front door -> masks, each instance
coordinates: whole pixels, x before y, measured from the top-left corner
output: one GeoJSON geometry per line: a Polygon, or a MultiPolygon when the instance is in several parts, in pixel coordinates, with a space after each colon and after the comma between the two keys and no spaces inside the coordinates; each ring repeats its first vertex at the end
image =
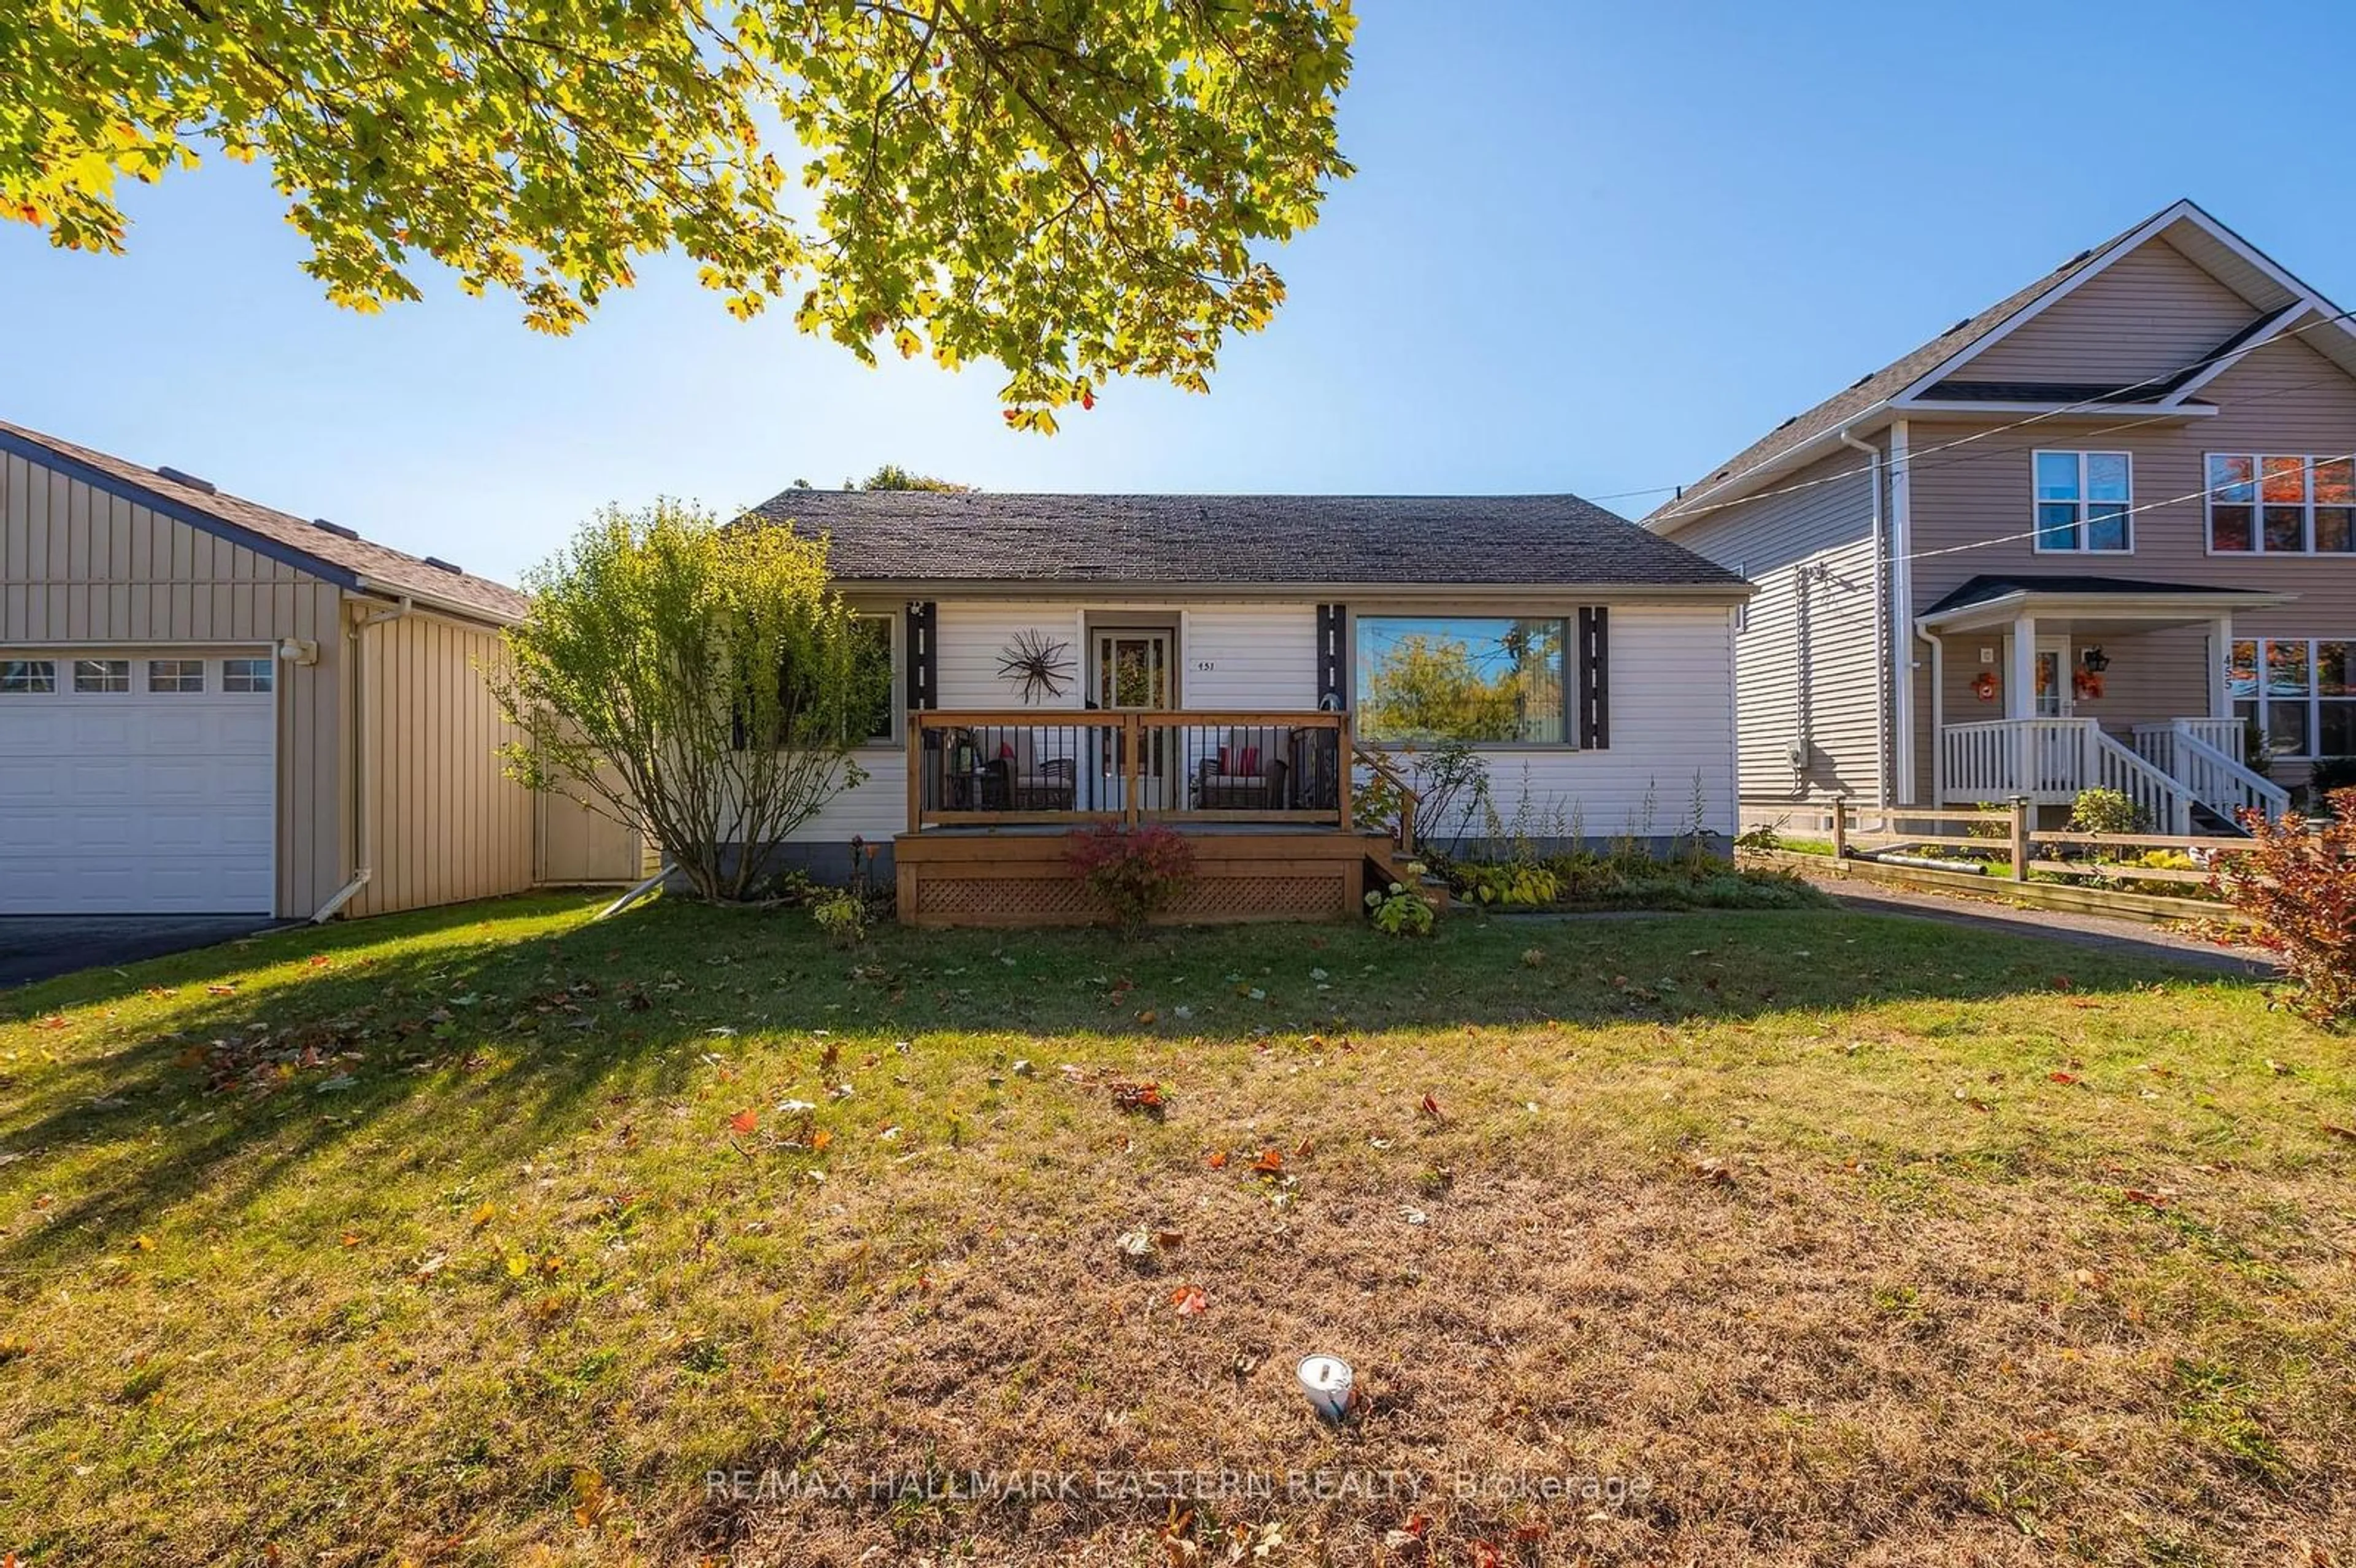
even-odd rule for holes
{"type": "MultiPolygon", "coordinates": [[[[1091,706],[1105,711],[1166,711],[1173,707],[1173,633],[1168,628],[1097,629],[1092,637],[1091,706]]],[[[1145,809],[1166,809],[1173,805],[1171,761],[1176,737],[1157,727],[1144,731],[1139,771],[1140,807],[1145,809]]],[[[1103,800],[1119,801],[1126,759],[1117,745],[1105,748],[1103,800]]]]}
{"type": "Polygon", "coordinates": [[[2071,718],[2073,707],[2070,643],[2068,637],[2039,637],[2034,666],[2036,676],[2036,716],[2042,718],[2071,718]]]}

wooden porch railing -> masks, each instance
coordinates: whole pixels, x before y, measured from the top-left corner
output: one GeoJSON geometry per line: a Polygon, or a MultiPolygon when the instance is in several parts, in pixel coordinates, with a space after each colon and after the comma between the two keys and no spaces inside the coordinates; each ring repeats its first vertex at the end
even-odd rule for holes
{"type": "Polygon", "coordinates": [[[1400,856],[1412,858],[1416,848],[1416,815],[1422,799],[1404,773],[1387,754],[1354,740],[1350,745],[1355,763],[1364,765],[1392,787],[1401,801],[1395,837],[1400,856]]]}
{"type": "Polygon", "coordinates": [[[1325,711],[912,710],[907,721],[908,831],[944,827],[1165,822],[1259,824],[1348,829],[1352,821],[1348,759],[1353,751],[1347,714],[1325,711]]]}

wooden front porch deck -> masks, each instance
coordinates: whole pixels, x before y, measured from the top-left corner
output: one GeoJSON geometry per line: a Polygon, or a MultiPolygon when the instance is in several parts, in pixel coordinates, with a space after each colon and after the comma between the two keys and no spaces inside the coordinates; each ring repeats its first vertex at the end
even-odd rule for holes
{"type": "Polygon", "coordinates": [[[1095,825],[1162,826],[1185,836],[1194,854],[1194,877],[1159,921],[1173,924],[1275,920],[1336,920],[1358,917],[1371,876],[1398,880],[1413,845],[1412,792],[1398,841],[1388,827],[1364,829],[1354,820],[1351,774],[1357,766],[1390,771],[1387,761],[1355,747],[1344,712],[1026,710],[921,710],[908,715],[908,827],[893,841],[899,919],[916,926],[1087,925],[1103,918],[1067,864],[1071,833],[1095,825]]]}

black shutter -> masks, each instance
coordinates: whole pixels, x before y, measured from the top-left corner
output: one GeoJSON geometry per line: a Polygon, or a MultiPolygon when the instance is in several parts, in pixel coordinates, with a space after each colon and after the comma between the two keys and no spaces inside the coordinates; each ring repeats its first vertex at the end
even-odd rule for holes
{"type": "Polygon", "coordinates": [[[1346,623],[1345,606],[1337,603],[1317,605],[1316,686],[1321,708],[1337,711],[1348,706],[1344,682],[1344,635],[1346,623]]]}
{"type": "Polygon", "coordinates": [[[1577,742],[1581,748],[1602,749],[1609,747],[1608,644],[1608,608],[1601,606],[1581,608],[1578,614],[1576,726],[1577,742]]]}
{"type": "Polygon", "coordinates": [[[935,602],[910,602],[906,608],[905,690],[907,709],[914,710],[936,709],[937,654],[936,633],[937,605],[935,602]]]}

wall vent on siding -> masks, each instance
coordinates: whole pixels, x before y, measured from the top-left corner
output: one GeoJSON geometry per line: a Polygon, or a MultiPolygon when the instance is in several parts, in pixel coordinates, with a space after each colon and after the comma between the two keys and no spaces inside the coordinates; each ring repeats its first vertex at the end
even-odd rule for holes
{"type": "Polygon", "coordinates": [[[208,495],[217,494],[217,487],[212,482],[170,466],[161,466],[155,471],[161,477],[208,495]]]}
{"type": "Polygon", "coordinates": [[[425,564],[437,570],[455,575],[463,575],[463,570],[460,566],[443,559],[433,556],[428,556],[423,559],[425,564]]]}
{"type": "Polygon", "coordinates": [[[312,527],[341,538],[358,541],[361,537],[356,530],[333,522],[324,517],[312,518],[312,527]]]}

